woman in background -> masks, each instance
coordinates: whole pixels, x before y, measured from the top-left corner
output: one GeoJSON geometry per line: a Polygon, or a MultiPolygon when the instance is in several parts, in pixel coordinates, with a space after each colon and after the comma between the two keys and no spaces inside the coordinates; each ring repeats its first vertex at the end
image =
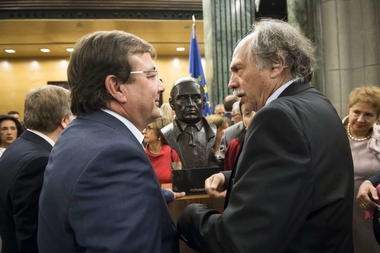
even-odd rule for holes
{"type": "Polygon", "coordinates": [[[350,92],[349,98],[349,102],[348,106],[349,112],[348,116],[343,119],[343,123],[347,133],[351,148],[354,166],[354,180],[355,186],[353,212],[353,227],[354,253],[376,253],[380,252],[380,248],[374,236],[372,225],[372,220],[365,220],[365,213],[358,203],[356,199],[359,187],[363,181],[380,171],[380,127],[377,121],[380,115],[380,88],[375,86],[370,87],[369,86],[356,88],[350,92]]]}
{"type": "Polygon", "coordinates": [[[4,152],[9,145],[18,137],[20,136],[23,131],[21,124],[15,117],[8,115],[0,115],[0,131],[1,135],[0,144],[0,158],[4,152]]]}
{"type": "Polygon", "coordinates": [[[180,159],[177,153],[171,148],[166,140],[160,130],[172,121],[166,117],[161,116],[154,121],[147,125],[143,131],[145,145],[145,151],[149,158],[155,171],[160,184],[168,183],[172,183],[172,175],[171,162],[180,162],[180,159]]]}
{"type": "Polygon", "coordinates": [[[170,124],[173,120],[175,113],[175,112],[171,107],[169,103],[163,103],[160,108],[161,112],[161,116],[162,116],[166,117],[169,121],[170,124]]]}
{"type": "Polygon", "coordinates": [[[255,113],[250,105],[242,104],[240,101],[239,105],[240,115],[241,113],[244,127],[237,138],[232,139],[228,146],[226,150],[224,162],[224,170],[232,170],[234,165],[235,164],[241,149],[244,143],[244,140],[247,129],[251,122],[255,113]]]}
{"type": "Polygon", "coordinates": [[[210,115],[207,115],[206,118],[207,122],[213,124],[217,127],[217,131],[215,137],[215,143],[213,147],[215,156],[220,160],[220,151],[221,139],[224,133],[224,130],[230,126],[229,122],[230,122],[228,118],[220,115],[221,114],[214,114],[210,115]]]}

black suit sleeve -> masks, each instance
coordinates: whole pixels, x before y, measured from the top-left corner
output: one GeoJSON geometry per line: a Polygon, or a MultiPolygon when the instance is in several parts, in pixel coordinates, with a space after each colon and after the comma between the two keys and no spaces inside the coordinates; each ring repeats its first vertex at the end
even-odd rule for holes
{"type": "Polygon", "coordinates": [[[284,110],[273,107],[255,115],[246,135],[245,145],[240,156],[230,195],[229,204],[222,214],[198,204],[191,205],[186,208],[178,222],[178,230],[184,240],[192,247],[201,252],[284,252],[305,220],[311,208],[313,185],[312,165],[309,145],[304,132],[297,122],[284,110]]]}
{"type": "Polygon", "coordinates": [[[14,218],[17,241],[19,252],[38,252],[36,234],[37,236],[38,214],[38,203],[42,185],[43,183],[43,175],[48,161],[48,157],[39,157],[32,160],[26,164],[24,168],[22,168],[16,178],[10,193],[14,209],[14,218]]]}
{"type": "Polygon", "coordinates": [[[372,186],[376,186],[375,187],[379,184],[380,184],[380,172],[377,173],[371,177],[367,179],[374,185],[372,186]]]}

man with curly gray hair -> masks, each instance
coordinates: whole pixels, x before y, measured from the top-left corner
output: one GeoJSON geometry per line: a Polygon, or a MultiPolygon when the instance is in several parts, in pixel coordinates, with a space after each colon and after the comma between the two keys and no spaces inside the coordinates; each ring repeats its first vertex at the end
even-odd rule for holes
{"type": "Polygon", "coordinates": [[[192,204],[184,210],[177,227],[182,239],[199,252],[282,252],[303,253],[307,252],[322,253],[353,253],[352,236],[353,173],[353,165],[349,143],[340,119],[335,109],[328,99],[314,88],[310,83],[316,64],[312,42],[290,25],[280,20],[263,20],[254,25],[252,32],[240,41],[233,54],[230,69],[232,74],[228,87],[245,103],[252,105],[253,110],[257,112],[246,132],[244,145],[233,171],[215,174],[205,180],[205,187],[210,196],[225,197],[225,209],[222,214],[201,204],[192,204]]]}

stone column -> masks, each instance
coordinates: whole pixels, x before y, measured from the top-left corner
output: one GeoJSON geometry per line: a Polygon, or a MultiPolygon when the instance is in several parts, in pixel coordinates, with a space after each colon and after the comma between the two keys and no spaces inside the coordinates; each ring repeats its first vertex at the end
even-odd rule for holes
{"type": "Polygon", "coordinates": [[[249,31],[254,19],[254,4],[252,0],[203,0],[204,41],[205,45],[206,75],[206,83],[208,90],[210,101],[212,107],[219,103],[222,103],[225,96],[232,93],[227,87],[230,77],[229,66],[234,48],[241,37],[249,31]]]}
{"type": "Polygon", "coordinates": [[[348,97],[351,90],[356,87],[373,85],[380,86],[380,0],[293,0],[287,3],[288,8],[289,22],[297,26],[311,38],[315,38],[320,59],[320,73],[313,84],[329,98],[342,118],[348,113],[348,97]],[[316,22],[314,24],[308,21],[310,17],[316,22]],[[315,27],[314,33],[310,28],[315,27]]]}
{"type": "MultiPolygon", "coordinates": [[[[313,41],[317,48],[317,52],[316,52],[318,59],[321,59],[321,46],[320,25],[319,27],[320,19],[320,13],[318,4],[316,0],[288,0],[287,5],[288,23],[290,24],[306,36],[313,41]]],[[[325,89],[323,81],[323,72],[321,69],[322,62],[319,60],[319,67],[316,71],[312,81],[313,86],[323,93],[324,93],[325,89]]]]}

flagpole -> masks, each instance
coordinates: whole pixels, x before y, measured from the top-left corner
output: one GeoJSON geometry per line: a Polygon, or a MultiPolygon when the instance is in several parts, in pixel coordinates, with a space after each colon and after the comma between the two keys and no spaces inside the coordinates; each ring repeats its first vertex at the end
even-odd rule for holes
{"type": "Polygon", "coordinates": [[[208,95],[206,83],[202,65],[201,62],[201,57],[198,44],[196,37],[196,26],[195,21],[196,23],[195,15],[192,15],[192,19],[193,23],[192,28],[192,32],[190,44],[189,57],[189,70],[190,76],[191,76],[197,79],[200,83],[204,90],[204,94],[206,102],[203,111],[203,115],[205,116],[212,113],[211,112],[210,105],[208,95]]]}
{"type": "Polygon", "coordinates": [[[195,15],[192,15],[192,19],[193,23],[192,28],[192,38],[196,37],[195,36],[195,21],[196,23],[195,15]]]}

